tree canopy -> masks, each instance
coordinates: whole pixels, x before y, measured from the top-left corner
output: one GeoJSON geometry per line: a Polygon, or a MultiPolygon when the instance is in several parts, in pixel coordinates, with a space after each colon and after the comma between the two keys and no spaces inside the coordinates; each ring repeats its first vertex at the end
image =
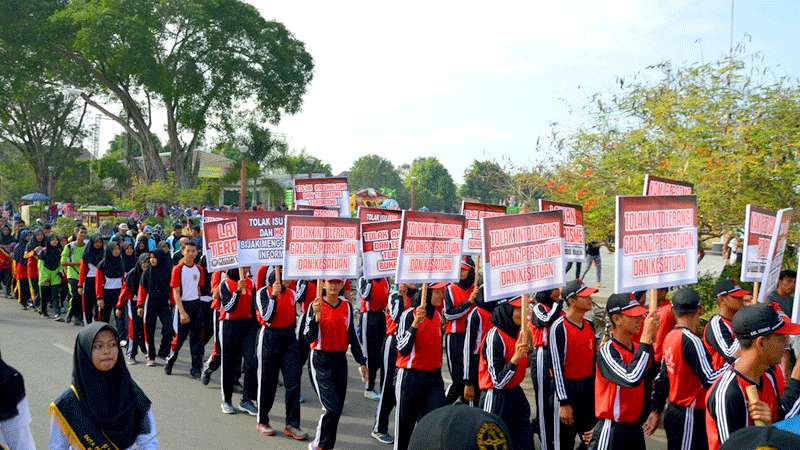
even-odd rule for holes
{"type": "Polygon", "coordinates": [[[436,157],[432,157],[416,158],[412,164],[404,182],[407,189],[411,191],[413,182],[415,191],[415,209],[426,207],[433,211],[453,212],[457,210],[456,187],[449,172],[436,157]]]}
{"type": "Polygon", "coordinates": [[[460,188],[461,197],[475,199],[487,203],[491,203],[496,204],[505,203],[512,190],[511,183],[512,179],[508,172],[503,169],[497,162],[489,160],[485,161],[474,160],[470,167],[465,170],[464,177],[464,183],[460,188]]]}

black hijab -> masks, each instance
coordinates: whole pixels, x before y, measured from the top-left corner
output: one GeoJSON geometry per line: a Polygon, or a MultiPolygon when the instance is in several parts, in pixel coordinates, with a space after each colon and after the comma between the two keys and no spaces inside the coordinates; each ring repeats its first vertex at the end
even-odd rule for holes
{"type": "Polygon", "coordinates": [[[0,355],[0,421],[5,421],[18,415],[17,405],[25,396],[24,380],[20,373],[15,369],[4,362],[0,355]]]}
{"type": "MultiPolygon", "coordinates": [[[[475,267],[470,267],[467,277],[463,280],[459,280],[458,285],[463,290],[467,290],[475,284],[475,267]]],[[[472,258],[468,257],[467,256],[468,262],[472,262],[472,258]]]]}
{"type": "Polygon", "coordinates": [[[46,239],[46,245],[42,257],[45,268],[51,271],[57,270],[60,265],[61,253],[62,250],[58,236],[54,234],[50,234],[46,239]],[[55,246],[51,245],[51,242],[54,238],[57,242],[55,246]]]}
{"type": "Polygon", "coordinates": [[[24,264],[25,257],[24,257],[27,241],[25,240],[30,233],[28,229],[22,229],[19,233],[19,243],[15,246],[12,257],[14,261],[20,264],[24,264]]]}
{"type": "Polygon", "coordinates": [[[4,224],[0,229],[0,245],[8,245],[14,242],[14,237],[8,224],[4,224]],[[8,234],[5,233],[6,229],[8,232],[8,234]]]}
{"type": "Polygon", "coordinates": [[[508,303],[501,303],[495,307],[492,316],[492,323],[498,328],[510,336],[516,338],[520,330],[520,326],[514,323],[513,318],[514,306],[508,303]]]}
{"type": "Polygon", "coordinates": [[[112,252],[119,246],[115,243],[110,243],[105,250],[103,258],[97,266],[98,269],[102,270],[105,277],[108,278],[120,278],[124,275],[125,271],[123,264],[123,259],[121,255],[115,257],[112,252]]]}
{"type": "Polygon", "coordinates": [[[143,272],[141,264],[149,260],[149,254],[143,254],[139,256],[139,257],[135,266],[127,272],[125,281],[127,286],[135,293],[137,292],[142,278],[143,272]]]}
{"type": "Polygon", "coordinates": [[[142,235],[136,240],[135,247],[135,255],[138,259],[142,254],[148,254],[149,252],[148,244],[148,240],[146,236],[142,235]],[[140,248],[140,245],[144,246],[140,248]]]}
{"type": "Polygon", "coordinates": [[[535,294],[535,302],[543,304],[551,308],[554,302],[551,297],[553,289],[547,289],[549,290],[540,291],[535,294]]]}
{"type": "Polygon", "coordinates": [[[147,271],[148,273],[146,287],[147,291],[157,297],[169,296],[169,286],[172,268],[170,255],[161,249],[158,249],[152,252],[156,256],[157,264],[155,267],[151,266],[147,271]]]}
{"type": "Polygon", "coordinates": [[[128,248],[133,248],[131,243],[127,241],[124,241],[120,243],[121,249],[121,255],[123,262],[124,271],[127,272],[135,268],[138,258],[135,254],[135,252],[129,255],[126,252],[128,248]]]}
{"type": "Polygon", "coordinates": [[[33,232],[33,236],[31,240],[27,244],[25,250],[27,252],[33,251],[38,246],[44,247],[46,244],[44,232],[40,229],[36,228],[33,232]],[[37,235],[41,235],[42,237],[41,239],[37,239],[37,235]]]}
{"type": "MultiPolygon", "coordinates": [[[[425,308],[427,318],[431,319],[436,311],[435,306],[431,303],[432,291],[429,287],[428,289],[425,308]]],[[[411,298],[411,304],[414,309],[420,306],[422,299],[422,289],[418,289],[411,298]]]]}
{"type": "Polygon", "coordinates": [[[149,422],[146,416],[152,403],[131,377],[124,361],[121,349],[117,346],[118,357],[115,366],[107,372],[102,372],[96,369],[92,361],[92,349],[94,341],[100,332],[105,330],[112,331],[118,343],[119,339],[114,330],[106,323],[97,321],[87,326],[78,333],[73,354],[74,361],[72,379],[72,383],[87,415],[118,448],[127,448],[134,444],[137,436],[149,432],[149,422]]]}
{"type": "Polygon", "coordinates": [[[240,279],[239,269],[237,268],[232,268],[234,269],[229,269],[226,273],[227,278],[238,282],[240,279]]]}
{"type": "Polygon", "coordinates": [[[478,293],[476,294],[475,301],[476,306],[485,310],[492,313],[498,303],[495,301],[486,302],[484,299],[484,292],[482,287],[475,287],[478,289],[478,293]]]}
{"type": "Polygon", "coordinates": [[[88,246],[85,251],[83,256],[83,260],[88,264],[94,265],[96,268],[102,260],[104,256],[104,248],[95,248],[94,244],[98,241],[103,242],[102,236],[95,234],[89,240],[88,246]]]}

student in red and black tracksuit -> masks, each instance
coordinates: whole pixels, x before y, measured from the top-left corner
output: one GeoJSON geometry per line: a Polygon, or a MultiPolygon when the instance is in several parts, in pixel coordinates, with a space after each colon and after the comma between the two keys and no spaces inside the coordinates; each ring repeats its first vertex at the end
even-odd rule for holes
{"type": "Polygon", "coordinates": [[[255,286],[257,291],[262,288],[267,286],[269,277],[273,272],[273,268],[270,266],[261,266],[257,269],[255,281],[255,286]]]}
{"type": "Polygon", "coordinates": [[[116,316],[121,317],[127,313],[128,323],[128,344],[126,350],[126,356],[128,360],[128,364],[135,364],[138,350],[140,347],[146,354],[146,349],[144,339],[144,330],[142,318],[136,312],[136,305],[140,282],[143,274],[149,266],[149,254],[141,254],[138,259],[136,264],[132,269],[128,271],[123,282],[121,290],[116,303],[116,316]]]}
{"type": "Polygon", "coordinates": [[[664,426],[669,450],[704,450],[708,448],[705,424],[705,401],[707,390],[727,368],[727,364],[720,370],[714,371],[711,366],[710,356],[703,346],[702,342],[695,332],[698,328],[703,310],[698,294],[690,288],[681,288],[673,293],[670,315],[676,318],[677,326],[663,340],[663,357],[658,375],[655,379],[651,405],[653,409],[644,425],[645,434],[650,435],[655,431],[659,424],[666,400],[670,399],[664,415],[664,426]]]}
{"type": "Polygon", "coordinates": [[[343,297],[339,295],[344,284],[344,280],[331,279],[324,282],[325,292],[323,299],[317,298],[313,300],[307,314],[304,332],[306,341],[310,343],[311,352],[309,356],[311,381],[322,405],[323,413],[319,421],[314,441],[310,444],[309,449],[334,449],[339,421],[344,403],[347,389],[347,369],[346,352],[349,344],[354,360],[359,364],[362,379],[366,380],[367,373],[366,360],[363,355],[353,321],[352,305],[343,297]]]}
{"type": "Polygon", "coordinates": [[[32,286],[27,274],[27,260],[24,255],[26,246],[31,238],[30,230],[24,229],[19,232],[19,241],[14,249],[12,257],[14,261],[14,267],[18,302],[25,311],[32,305],[32,286]]]}
{"type": "Polygon", "coordinates": [[[533,356],[530,361],[530,368],[534,391],[537,402],[537,416],[533,421],[533,431],[538,434],[540,448],[547,450],[553,448],[553,435],[555,415],[554,409],[550,351],[548,346],[550,328],[553,322],[563,315],[563,301],[561,301],[561,290],[557,288],[535,293],[536,302],[532,309],[530,326],[531,332],[531,344],[533,348],[533,356]]]}
{"type": "Polygon", "coordinates": [[[257,374],[258,364],[255,352],[256,338],[258,327],[255,311],[254,293],[254,284],[250,278],[240,279],[244,269],[236,269],[227,270],[225,280],[220,283],[219,333],[221,372],[220,380],[222,401],[221,409],[224,414],[233,414],[237,411],[231,404],[234,385],[240,373],[240,369],[244,360],[244,379],[242,396],[238,410],[254,416],[258,415],[256,406],[258,382],[257,374]]]}
{"type": "Polygon", "coordinates": [[[715,287],[715,294],[719,307],[719,313],[711,318],[706,325],[703,335],[705,346],[712,358],[712,366],[716,370],[722,367],[725,362],[732,363],[736,358],[736,354],[739,349],[739,344],[733,331],[732,322],[733,317],[744,305],[744,298],[750,292],[742,289],[731,280],[718,281],[715,287]]]}
{"type": "Polygon", "coordinates": [[[645,397],[644,380],[648,373],[648,368],[652,361],[652,346],[658,326],[658,317],[648,317],[643,321],[646,310],[628,294],[614,294],[609,297],[606,307],[608,319],[612,322],[611,339],[601,345],[597,358],[597,368],[595,380],[595,413],[599,421],[592,432],[589,450],[606,450],[623,448],[627,450],[645,450],[645,442],[641,419],[645,402],[645,397]],[[640,344],[636,344],[631,338],[642,329],[640,344]]]}
{"type": "Polygon", "coordinates": [[[492,328],[492,313],[497,303],[495,302],[485,302],[483,299],[483,291],[482,287],[477,287],[478,293],[475,299],[476,308],[472,309],[467,318],[463,359],[464,363],[464,392],[463,396],[470,406],[476,406],[482,391],[479,385],[478,367],[479,365],[481,344],[482,344],[488,331],[492,328]]]}
{"type": "Polygon", "coordinates": [[[381,387],[381,395],[376,410],[376,416],[371,436],[381,443],[386,444],[393,444],[394,438],[388,432],[388,426],[389,416],[392,410],[396,406],[395,387],[396,360],[397,358],[396,333],[400,316],[404,311],[412,306],[412,300],[417,290],[414,284],[398,284],[390,295],[386,317],[386,337],[383,347],[383,356],[384,372],[381,387]]]}
{"type": "MultiPolygon", "coordinates": [[[[317,295],[317,286],[316,281],[310,280],[301,280],[297,282],[295,291],[297,299],[297,303],[302,305],[302,312],[299,325],[297,331],[298,342],[300,350],[301,362],[301,368],[307,364],[310,351],[310,343],[305,340],[304,334],[306,318],[311,304],[317,295]]],[[[350,281],[346,280],[342,289],[339,295],[343,297],[345,292],[349,292],[350,288],[350,281]]]]}
{"type": "Polygon", "coordinates": [[[258,360],[258,415],[257,430],[264,436],[272,436],[276,434],[270,424],[269,415],[274,402],[279,372],[283,375],[285,393],[286,423],[283,434],[296,440],[305,440],[309,435],[300,429],[300,380],[301,372],[299,351],[294,329],[296,324],[296,301],[295,292],[288,286],[292,283],[276,279],[279,271],[270,271],[268,285],[258,290],[256,294],[257,317],[261,327],[258,335],[256,352],[258,360]]]}
{"type": "Polygon", "coordinates": [[[584,318],[585,314],[592,309],[592,295],[598,290],[583,284],[581,280],[571,280],[562,291],[567,308],[565,314],[554,321],[549,331],[548,344],[553,375],[554,396],[553,403],[553,444],[556,449],[574,449],[576,436],[582,439],[579,448],[586,448],[586,437],[596,423],[594,412],[595,333],[593,324],[584,318]]]}
{"type": "Polygon", "coordinates": [[[97,315],[97,295],[95,283],[97,268],[104,256],[104,243],[101,235],[95,235],[90,238],[87,249],[84,252],[79,270],[78,289],[78,295],[82,297],[83,320],[86,325],[92,322],[97,315]]]}
{"type": "Polygon", "coordinates": [[[121,252],[119,245],[115,243],[109,243],[105,250],[104,258],[97,266],[95,281],[95,290],[97,298],[98,320],[109,323],[114,306],[118,300],[122,287],[123,278],[125,274],[121,252]]]}
{"type": "Polygon", "coordinates": [[[210,306],[212,313],[213,341],[213,346],[208,359],[205,363],[201,377],[201,381],[203,385],[209,384],[211,375],[220,367],[219,320],[220,302],[219,293],[220,295],[219,287],[221,283],[225,278],[225,272],[218,271],[211,273],[210,290],[212,299],[210,306]]]}
{"type": "Polygon", "coordinates": [[[788,344],[788,335],[800,335],[800,325],[791,323],[765,303],[742,307],[733,318],[733,329],[737,336],[740,348],[740,354],[733,364],[716,382],[708,393],[706,407],[706,425],[709,449],[717,450],[739,429],[753,426],[756,420],[768,425],[783,419],[797,416],[800,411],[800,361],[794,365],[788,385],[784,387],[776,369],[788,344]],[[758,401],[750,402],[745,390],[750,386],[756,386],[758,390],[758,401]]]}
{"type": "Polygon", "coordinates": [[[389,291],[389,281],[385,278],[369,280],[360,278],[358,288],[358,292],[361,302],[362,317],[361,322],[361,345],[367,359],[367,364],[369,371],[368,379],[365,388],[364,396],[373,400],[379,400],[380,395],[375,390],[375,380],[378,372],[384,372],[381,349],[386,333],[386,316],[385,311],[388,303],[389,291]]]}
{"type": "Polygon", "coordinates": [[[438,283],[430,286],[425,304],[422,303],[422,291],[417,292],[412,301],[412,308],[406,309],[398,320],[396,365],[397,369],[395,392],[397,401],[395,420],[395,429],[394,450],[405,450],[408,446],[411,435],[417,422],[428,413],[446,404],[444,393],[444,384],[441,374],[442,351],[441,342],[441,316],[435,309],[442,304],[443,298],[442,289],[446,289],[447,283],[438,283]]]}
{"type": "Polygon", "coordinates": [[[149,253],[149,266],[142,275],[137,296],[137,315],[143,318],[145,346],[147,350],[147,366],[154,366],[156,356],[165,359],[169,354],[172,337],[172,314],[170,310],[170,293],[171,261],[168,253],[161,249],[149,253]],[[157,321],[161,321],[162,335],[157,354],[154,339],[157,321]]]}
{"type": "Polygon", "coordinates": [[[482,346],[479,365],[479,385],[482,391],[480,405],[484,411],[494,413],[503,419],[509,430],[514,449],[534,449],[530,421],[530,406],[520,385],[525,377],[525,372],[528,365],[528,347],[526,333],[520,333],[522,317],[520,296],[509,301],[497,305],[492,314],[492,322],[494,326],[490,329],[482,346]]]}
{"type": "Polygon", "coordinates": [[[212,301],[211,282],[211,275],[207,269],[207,261],[205,255],[201,254],[198,260],[198,266],[202,274],[204,282],[200,292],[200,300],[202,301],[204,322],[203,325],[203,345],[205,346],[214,336],[214,317],[211,305],[212,301]]]}
{"type": "Polygon", "coordinates": [[[446,321],[445,330],[445,342],[448,366],[452,382],[446,389],[446,398],[448,403],[453,403],[463,396],[464,363],[463,358],[467,316],[474,307],[477,293],[475,289],[475,265],[471,257],[467,256],[462,260],[459,283],[450,283],[445,289],[444,308],[444,317],[446,321]]]}
{"type": "Polygon", "coordinates": [[[200,290],[204,284],[203,273],[196,262],[198,251],[195,241],[188,241],[183,250],[183,260],[172,268],[170,283],[172,289],[175,306],[173,317],[173,329],[174,335],[171,347],[171,351],[164,368],[165,374],[171,375],[173,366],[177,359],[180,349],[188,336],[190,340],[191,364],[190,375],[194,378],[200,378],[203,362],[203,326],[204,322],[203,313],[204,309],[200,297],[200,290]]]}

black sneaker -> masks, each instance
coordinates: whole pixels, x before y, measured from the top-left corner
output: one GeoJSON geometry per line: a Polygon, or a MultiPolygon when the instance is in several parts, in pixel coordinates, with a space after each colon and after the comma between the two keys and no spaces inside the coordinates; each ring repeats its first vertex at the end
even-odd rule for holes
{"type": "Polygon", "coordinates": [[[250,400],[242,400],[239,404],[239,410],[247,413],[252,416],[258,416],[258,409],[254,403],[250,400]]]}
{"type": "Polygon", "coordinates": [[[203,370],[201,376],[201,381],[203,385],[208,385],[212,374],[211,371],[207,370],[203,370]]]}
{"type": "Polygon", "coordinates": [[[201,375],[201,371],[197,369],[192,369],[191,368],[190,373],[191,378],[196,379],[200,379],[201,375]]]}
{"type": "Polygon", "coordinates": [[[171,375],[174,363],[174,362],[168,359],[164,367],[164,373],[167,375],[171,375]]]}

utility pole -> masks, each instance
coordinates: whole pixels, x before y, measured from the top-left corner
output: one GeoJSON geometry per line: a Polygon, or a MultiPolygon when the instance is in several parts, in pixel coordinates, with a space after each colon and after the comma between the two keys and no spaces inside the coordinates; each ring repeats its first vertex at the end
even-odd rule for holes
{"type": "Polygon", "coordinates": [[[411,187],[410,206],[410,210],[414,210],[415,208],[415,190],[417,177],[413,176],[411,178],[411,187]]]}

